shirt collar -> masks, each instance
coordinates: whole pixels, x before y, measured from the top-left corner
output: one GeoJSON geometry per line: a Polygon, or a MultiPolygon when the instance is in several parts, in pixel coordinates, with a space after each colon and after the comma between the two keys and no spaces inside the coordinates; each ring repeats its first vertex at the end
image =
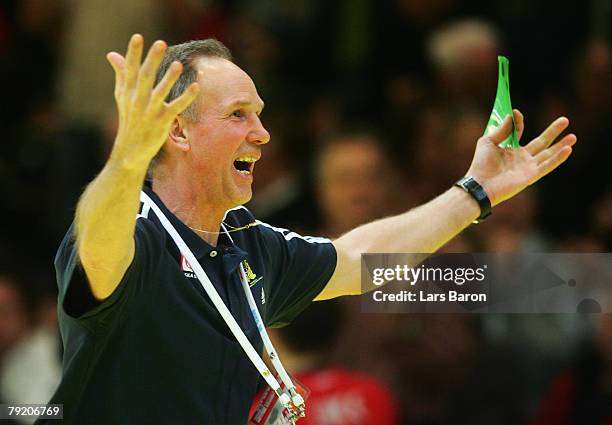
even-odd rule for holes
{"type": "MultiPolygon", "coordinates": [[[[199,259],[204,256],[209,254],[214,250],[223,251],[224,247],[220,244],[216,248],[198,236],[199,235],[179,219],[168,209],[156,193],[151,188],[149,185],[145,184],[143,191],[151,198],[164,214],[180,235],[196,257],[199,259]]],[[[223,235],[223,234],[220,235],[220,240],[223,235]]]]}

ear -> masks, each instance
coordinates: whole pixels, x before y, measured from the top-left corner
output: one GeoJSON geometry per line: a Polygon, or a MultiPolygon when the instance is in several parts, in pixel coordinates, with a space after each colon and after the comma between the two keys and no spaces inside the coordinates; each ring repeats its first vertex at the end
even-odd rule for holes
{"type": "Polygon", "coordinates": [[[184,152],[190,151],[190,144],[186,135],[185,128],[184,126],[185,122],[183,118],[178,115],[173,122],[170,128],[169,133],[169,144],[178,149],[184,152]]]}

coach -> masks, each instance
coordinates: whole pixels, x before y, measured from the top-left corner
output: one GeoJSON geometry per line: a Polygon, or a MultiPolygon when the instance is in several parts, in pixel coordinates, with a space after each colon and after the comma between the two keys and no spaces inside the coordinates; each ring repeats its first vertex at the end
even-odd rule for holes
{"type": "MultiPolygon", "coordinates": [[[[195,41],[167,48],[163,41],[155,41],[141,66],[144,41],[140,35],[132,36],[125,57],[113,52],[106,55],[116,74],[115,97],[119,115],[119,127],[113,150],[105,167],[85,191],[78,204],[75,220],[55,257],[59,290],[59,319],[65,351],[63,379],[51,402],[64,404],[64,424],[219,424],[244,425],[257,386],[257,372],[202,288],[193,267],[177,247],[149,203],[140,203],[141,189],[174,226],[208,276],[223,301],[258,353],[264,347],[241,285],[239,270],[244,270],[254,300],[266,326],[283,326],[313,301],[360,293],[360,254],[367,252],[433,252],[477,219],[485,219],[491,207],[511,197],[559,166],[571,153],[576,137],[570,134],[551,144],[568,125],[567,118],[558,118],[537,138],[519,149],[502,149],[497,146],[512,131],[510,117],[492,134],[477,141],[474,159],[464,179],[434,200],[408,212],[361,226],[332,242],[323,238],[304,237],[257,221],[242,204],[250,200],[253,171],[270,136],[259,119],[264,105],[250,77],[233,62],[228,49],[216,40],[195,41]]],[[[513,112],[519,136],[524,128],[522,114],[513,112]]]]}

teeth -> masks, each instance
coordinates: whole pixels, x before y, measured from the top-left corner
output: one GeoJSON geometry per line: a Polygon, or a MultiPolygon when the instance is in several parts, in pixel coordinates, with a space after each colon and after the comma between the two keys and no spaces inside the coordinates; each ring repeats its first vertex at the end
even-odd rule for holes
{"type": "Polygon", "coordinates": [[[245,156],[247,155],[237,158],[234,162],[234,167],[237,171],[243,175],[247,176],[252,174],[252,171],[253,165],[250,165],[246,167],[244,165],[238,166],[236,164],[237,162],[241,163],[254,164],[257,160],[257,158],[252,156],[245,156]],[[238,168],[249,168],[246,170],[242,170],[238,168]]]}
{"type": "Polygon", "coordinates": [[[256,159],[252,157],[240,157],[235,160],[245,162],[252,163],[256,162],[256,159]]]}

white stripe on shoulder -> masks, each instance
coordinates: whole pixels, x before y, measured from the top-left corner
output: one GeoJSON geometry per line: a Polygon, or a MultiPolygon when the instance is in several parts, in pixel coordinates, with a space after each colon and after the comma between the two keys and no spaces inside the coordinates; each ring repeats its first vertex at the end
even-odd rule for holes
{"type": "Polygon", "coordinates": [[[298,234],[287,229],[275,227],[267,223],[256,220],[258,224],[271,229],[278,233],[282,234],[285,239],[289,241],[294,238],[298,238],[310,243],[316,243],[320,244],[327,243],[331,243],[331,240],[322,237],[304,236],[298,234]]]}
{"type": "Polygon", "coordinates": [[[137,219],[140,218],[148,218],[148,215],[151,207],[149,206],[151,205],[145,202],[143,205],[141,212],[138,214],[137,215],[137,219]]]}

